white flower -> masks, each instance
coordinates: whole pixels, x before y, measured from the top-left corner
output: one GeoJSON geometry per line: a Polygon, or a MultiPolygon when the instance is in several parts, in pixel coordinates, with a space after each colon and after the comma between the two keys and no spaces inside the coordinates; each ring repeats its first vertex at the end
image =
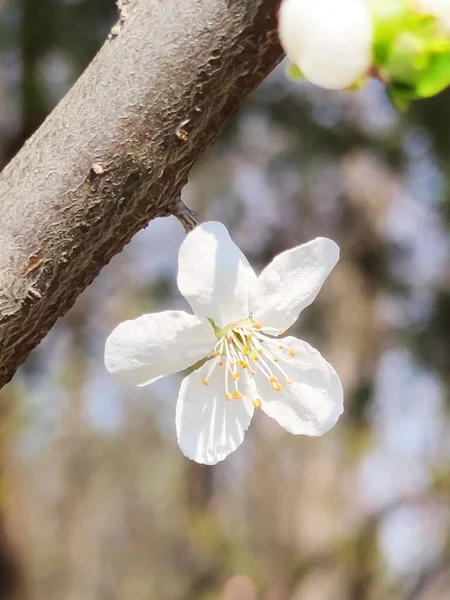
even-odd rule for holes
{"type": "Polygon", "coordinates": [[[105,351],[105,364],[110,373],[128,382],[141,386],[204,361],[183,380],[177,401],[176,426],[179,445],[186,456],[200,463],[214,464],[222,460],[242,443],[256,407],[260,408],[291,433],[318,436],[332,428],[343,411],[343,391],[338,375],[318,352],[305,342],[291,336],[275,339],[296,321],[301,311],[313,301],[340,256],[338,246],[329,239],[319,238],[280,254],[266,267],[258,278],[240,250],[231,239],[226,228],[218,222],[209,222],[199,226],[187,235],[179,251],[178,287],[193,309],[195,316],[182,311],[171,311],[145,315],[119,325],[107,339],[105,351]]]}
{"type": "Polygon", "coordinates": [[[282,0],[279,13],[279,34],[281,43],[289,59],[297,65],[307,79],[316,84],[329,89],[344,89],[353,85],[369,70],[372,60],[371,50],[373,38],[373,27],[369,8],[359,0],[282,0]]]}
{"type": "Polygon", "coordinates": [[[426,14],[434,15],[445,33],[450,34],[450,0],[411,0],[416,6],[418,10],[426,14]]]}

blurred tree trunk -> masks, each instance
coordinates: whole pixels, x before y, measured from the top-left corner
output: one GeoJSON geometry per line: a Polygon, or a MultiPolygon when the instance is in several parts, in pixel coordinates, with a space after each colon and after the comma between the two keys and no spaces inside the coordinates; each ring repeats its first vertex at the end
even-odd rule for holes
{"type": "MultiPolygon", "coordinates": [[[[27,552],[23,551],[28,540],[24,540],[26,516],[23,500],[23,488],[19,467],[11,458],[11,440],[16,432],[16,408],[19,398],[0,394],[0,415],[1,419],[0,436],[0,600],[16,600],[25,599],[28,594],[28,585],[27,552]]],[[[21,123],[20,132],[9,143],[5,140],[1,156],[12,156],[43,121],[48,111],[44,93],[39,81],[39,62],[45,52],[51,48],[54,42],[54,0],[41,0],[37,11],[35,0],[21,0],[21,11],[20,49],[22,70],[21,75],[21,123]]]]}
{"type": "Polygon", "coordinates": [[[21,32],[20,37],[22,74],[21,79],[21,117],[22,121],[19,135],[14,138],[8,148],[8,155],[12,157],[41,124],[47,115],[49,110],[45,90],[45,84],[40,73],[40,63],[45,54],[55,46],[56,22],[56,6],[55,0],[39,0],[39,10],[36,10],[36,0],[21,0],[21,32]]]}
{"type": "Polygon", "coordinates": [[[26,600],[28,588],[27,563],[27,557],[24,549],[28,542],[27,526],[28,518],[23,500],[23,481],[20,467],[12,457],[11,448],[11,438],[14,438],[17,430],[16,408],[19,404],[19,397],[4,395],[0,402],[0,600],[26,600]]]}
{"type": "Polygon", "coordinates": [[[0,387],[8,381],[33,347],[44,337],[59,316],[65,312],[106,263],[153,217],[172,214],[191,167],[205,149],[216,140],[224,125],[250,91],[259,84],[283,57],[276,35],[276,11],[279,0],[164,0],[132,0],[105,45],[81,78],[52,114],[0,175],[0,200],[2,207],[0,226],[0,387]]]}

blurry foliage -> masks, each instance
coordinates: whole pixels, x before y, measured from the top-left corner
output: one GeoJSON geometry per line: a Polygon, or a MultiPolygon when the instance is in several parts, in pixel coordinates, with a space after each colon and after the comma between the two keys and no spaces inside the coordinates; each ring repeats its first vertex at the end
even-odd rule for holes
{"type": "MultiPolygon", "coordinates": [[[[448,241],[450,186],[450,93],[414,104],[406,114],[396,115],[378,82],[355,94],[334,93],[289,82],[280,69],[247,101],[215,147],[195,169],[184,196],[203,218],[223,220],[256,267],[261,268],[278,252],[319,235],[328,235],[341,245],[341,261],[315,303],[306,311],[294,333],[319,347],[341,375],[346,392],[346,413],[336,428],[319,440],[289,436],[258,414],[242,448],[216,468],[195,465],[183,457],[176,446],[173,421],[177,382],[140,390],[118,386],[107,377],[102,364],[104,338],[118,321],[154,310],[185,307],[175,288],[176,249],[183,236],[176,223],[153,222],[102,274],[29,359],[10,386],[2,391],[2,429],[1,448],[0,598],[13,598],[12,589],[28,600],[152,600],[228,600],[442,600],[449,597],[449,417],[444,403],[450,391],[450,283],[448,241]]],[[[94,55],[115,19],[113,0],[9,0],[0,13],[0,155],[6,163],[40,123],[94,55]]]]}

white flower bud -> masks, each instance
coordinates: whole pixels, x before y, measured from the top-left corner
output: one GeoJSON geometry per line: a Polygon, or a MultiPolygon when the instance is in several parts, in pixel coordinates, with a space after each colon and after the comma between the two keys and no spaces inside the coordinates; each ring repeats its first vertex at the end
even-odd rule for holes
{"type": "Polygon", "coordinates": [[[427,14],[434,15],[440,24],[444,32],[450,35],[450,0],[414,0],[418,10],[427,14]]]}
{"type": "Polygon", "coordinates": [[[283,0],[279,11],[279,32],[281,43],[287,55],[299,68],[307,79],[316,84],[329,89],[344,89],[352,85],[367,72],[371,64],[371,49],[373,38],[373,30],[370,12],[367,5],[358,0],[283,0]]]}

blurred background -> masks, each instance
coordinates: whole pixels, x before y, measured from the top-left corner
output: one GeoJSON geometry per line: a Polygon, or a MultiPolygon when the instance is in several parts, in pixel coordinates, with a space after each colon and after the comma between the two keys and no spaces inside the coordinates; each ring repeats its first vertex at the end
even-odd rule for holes
{"type": "MultiPolygon", "coordinates": [[[[448,230],[450,226],[450,93],[416,104],[405,115],[395,112],[377,81],[356,94],[330,92],[286,80],[283,64],[247,101],[217,144],[197,165],[184,192],[185,202],[205,220],[223,220],[256,269],[261,269],[276,253],[322,234],[339,242],[342,258],[314,304],[306,310],[294,332],[320,350],[341,375],[346,393],[346,411],[337,426],[320,440],[291,436],[259,412],[241,448],[216,467],[199,466],[185,458],[176,445],[174,415],[179,379],[175,376],[142,390],[121,386],[109,377],[103,365],[103,342],[117,323],[146,312],[186,306],[175,285],[177,251],[185,233],[174,218],[155,220],[108,266],[34,352],[0,396],[0,600],[442,600],[450,597],[450,274],[448,230]]],[[[0,163],[7,163],[89,63],[116,18],[114,0],[0,0],[0,163]]]]}

